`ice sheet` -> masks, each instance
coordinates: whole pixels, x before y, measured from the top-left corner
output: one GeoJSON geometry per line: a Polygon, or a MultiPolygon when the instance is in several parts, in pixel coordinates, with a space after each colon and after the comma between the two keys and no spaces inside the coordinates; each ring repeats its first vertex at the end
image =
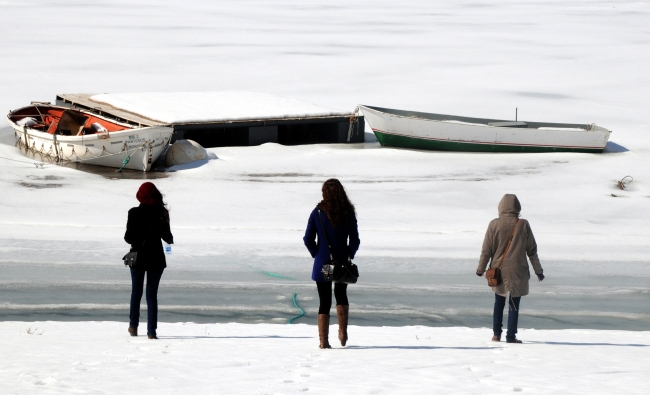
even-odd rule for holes
{"type": "Polygon", "coordinates": [[[300,240],[309,212],[319,200],[321,182],[330,177],[341,178],[358,210],[362,246],[357,259],[363,277],[357,288],[351,287],[352,323],[349,349],[319,352],[314,326],[160,324],[158,343],[126,337],[129,274],[119,261],[127,247],[122,238],[128,209],[136,204],[135,192],[142,181],[110,172],[98,175],[50,165],[38,169],[12,146],[0,145],[0,313],[4,319],[33,322],[0,322],[0,393],[134,393],[172,393],[389,393],[648,393],[647,366],[648,332],[579,330],[521,330],[519,336],[529,343],[517,348],[489,342],[489,329],[434,328],[430,325],[490,326],[491,294],[484,281],[473,274],[484,232],[503,193],[517,193],[536,236],[547,280],[531,284],[531,294],[522,301],[520,327],[648,328],[649,293],[650,153],[648,24],[650,3],[637,1],[597,2],[591,0],[434,2],[264,1],[185,1],[121,0],[109,2],[36,0],[28,2],[0,2],[0,108],[15,109],[35,100],[52,101],[56,94],[70,92],[167,92],[256,91],[347,110],[359,103],[418,111],[501,119],[533,119],[554,122],[594,122],[613,131],[606,154],[471,154],[382,149],[376,145],[283,147],[276,145],[209,149],[217,158],[154,180],[169,201],[176,244],[160,289],[162,321],[284,322],[294,312],[290,297],[295,291],[313,323],[317,294],[309,279],[310,259],[300,240]],[[42,320],[114,320],[122,323],[63,323],[42,320]],[[616,182],[629,174],[635,179],[624,192],[616,188],[616,182]],[[430,327],[359,327],[363,325],[403,325],[410,320],[430,327]],[[278,272],[295,280],[270,280],[262,271],[278,272]]]}
{"type": "MultiPolygon", "coordinates": [[[[497,215],[497,205],[503,193],[516,193],[523,204],[522,216],[530,221],[537,240],[541,259],[614,261],[618,262],[645,261],[650,254],[647,225],[650,215],[646,207],[650,192],[645,180],[650,176],[644,151],[594,155],[570,153],[534,154],[485,154],[429,152],[382,148],[376,143],[366,143],[355,148],[344,145],[285,146],[270,144],[254,147],[228,147],[207,149],[217,157],[195,168],[169,173],[168,177],[154,181],[164,194],[171,207],[176,244],[173,256],[217,256],[227,254],[306,257],[302,236],[309,212],[320,199],[320,183],[331,177],[340,178],[357,207],[362,243],[359,257],[448,258],[477,259],[484,233],[489,221],[497,215]],[[630,173],[635,179],[625,191],[617,188],[616,182],[630,173]]],[[[121,239],[128,209],[137,203],[134,197],[141,180],[120,179],[119,173],[111,179],[52,165],[40,170],[26,163],[4,161],[3,190],[0,224],[0,235],[26,247],[21,253],[24,260],[37,251],[25,244],[28,240],[88,242],[106,241],[116,249],[98,251],[97,262],[110,262],[124,244],[121,239]]],[[[0,146],[0,156],[29,162],[14,146],[0,146]]],[[[57,252],[44,252],[47,261],[58,261],[57,252]]]]}
{"type": "MultiPolygon", "coordinates": [[[[356,146],[337,145],[233,147],[208,149],[217,157],[196,167],[169,173],[168,177],[154,180],[170,205],[175,244],[163,282],[169,286],[161,295],[162,320],[207,322],[271,320],[291,315],[290,296],[296,292],[310,315],[315,313],[317,294],[309,278],[312,261],[301,241],[309,213],[319,200],[321,183],[332,175],[341,179],[357,208],[362,246],[356,259],[363,276],[358,286],[352,287],[350,299],[362,325],[392,325],[413,324],[481,326],[490,321],[491,294],[483,279],[473,275],[487,223],[497,215],[497,203],[504,192],[517,193],[535,234],[547,279],[542,283],[531,283],[531,294],[522,303],[522,328],[593,328],[644,329],[650,322],[648,299],[650,284],[648,229],[646,155],[633,152],[592,155],[569,153],[547,154],[483,154],[426,152],[380,148],[375,142],[356,146]],[[616,181],[629,172],[636,177],[625,192],[616,187],[616,181]],[[264,271],[288,276],[295,281],[269,280],[264,271]],[[388,294],[392,304],[384,304],[388,294]]],[[[5,162],[0,227],[1,300],[10,305],[0,305],[2,319],[94,319],[126,317],[129,276],[119,260],[128,247],[122,240],[128,209],[137,204],[134,195],[142,180],[122,179],[116,172],[109,178],[49,164],[43,170],[24,162],[5,162]],[[90,308],[83,303],[98,303],[102,308],[90,308]]],[[[14,147],[2,145],[0,156],[28,162],[14,147]]]]}
{"type": "Polygon", "coordinates": [[[94,95],[90,99],[95,102],[108,104],[114,107],[132,112],[147,118],[166,123],[221,122],[244,120],[276,119],[306,117],[344,116],[352,113],[354,109],[350,108],[347,112],[324,107],[301,101],[263,93],[253,92],[221,91],[223,92],[156,92],[134,93],[117,93],[94,95]]]}

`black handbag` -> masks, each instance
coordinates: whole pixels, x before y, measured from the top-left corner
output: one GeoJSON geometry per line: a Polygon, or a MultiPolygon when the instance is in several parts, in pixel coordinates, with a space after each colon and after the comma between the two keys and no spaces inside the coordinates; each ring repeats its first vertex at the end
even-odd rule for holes
{"type": "MultiPolygon", "coordinates": [[[[132,268],[137,263],[138,251],[130,251],[123,257],[124,265],[130,267],[128,268],[132,268]]],[[[143,241],[139,249],[144,245],[153,227],[153,226],[159,218],[157,213],[156,216],[147,233],[147,235],[143,241]]]]}
{"type": "Polygon", "coordinates": [[[356,283],[359,276],[358,266],[352,262],[350,258],[346,259],[333,259],[332,250],[323,223],[320,210],[318,210],[319,220],[325,238],[325,242],[327,243],[330,256],[330,261],[323,265],[321,272],[326,280],[336,283],[352,284],[356,283]]]}

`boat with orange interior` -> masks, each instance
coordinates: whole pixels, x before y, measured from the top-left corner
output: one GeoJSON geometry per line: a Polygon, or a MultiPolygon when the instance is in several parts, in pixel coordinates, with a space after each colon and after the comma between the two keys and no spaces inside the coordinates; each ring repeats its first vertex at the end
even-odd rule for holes
{"type": "Polygon", "coordinates": [[[69,161],[95,165],[144,171],[150,171],[153,163],[164,151],[171,141],[173,128],[166,126],[143,127],[117,121],[92,112],[44,103],[33,102],[31,105],[12,111],[8,115],[9,123],[14,130],[17,143],[23,149],[58,161],[69,161]]]}

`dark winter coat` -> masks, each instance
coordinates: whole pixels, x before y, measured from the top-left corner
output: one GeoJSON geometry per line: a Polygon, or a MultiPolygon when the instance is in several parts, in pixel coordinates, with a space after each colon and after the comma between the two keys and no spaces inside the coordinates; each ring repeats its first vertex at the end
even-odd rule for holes
{"type": "Polygon", "coordinates": [[[314,263],[312,273],[312,280],[322,282],[326,281],[321,272],[322,266],[330,261],[330,254],[323,231],[325,230],[332,248],[332,253],[335,259],[353,259],[360,245],[356,216],[353,215],[348,222],[335,228],[331,223],[323,210],[320,210],[323,227],[319,221],[319,209],[315,208],[311,213],[303,240],[305,245],[314,259],[314,263]]]}
{"type": "MultiPolygon", "coordinates": [[[[529,283],[530,273],[528,263],[528,258],[536,274],[544,274],[537,252],[537,245],[532,230],[528,221],[524,219],[520,219],[514,234],[510,247],[500,267],[502,279],[501,283],[493,288],[494,293],[505,296],[509,291],[513,297],[526,296],[529,292],[529,283]]],[[[521,206],[516,196],[512,194],[506,194],[498,205],[499,218],[491,221],[486,232],[481,252],[477,273],[483,275],[489,262],[493,265],[498,265],[505,250],[511,233],[516,221],[519,217],[521,206]]]]}
{"type": "Polygon", "coordinates": [[[131,251],[137,251],[138,253],[136,264],[132,269],[141,270],[148,270],[163,269],[167,266],[161,240],[162,239],[169,244],[173,244],[173,236],[170,230],[170,224],[164,218],[165,209],[159,205],[148,205],[142,204],[138,207],[135,207],[129,210],[128,215],[127,229],[124,238],[127,243],[131,244],[131,251]]]}

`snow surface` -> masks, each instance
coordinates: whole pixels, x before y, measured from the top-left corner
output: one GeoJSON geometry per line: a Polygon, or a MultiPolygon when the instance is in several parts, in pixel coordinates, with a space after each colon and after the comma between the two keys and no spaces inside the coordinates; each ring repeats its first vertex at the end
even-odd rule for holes
{"type": "Polygon", "coordinates": [[[156,92],[134,93],[116,93],[95,95],[90,97],[92,101],[108,104],[116,108],[125,110],[166,124],[201,122],[223,122],[239,120],[251,120],[308,117],[341,116],[349,115],[355,110],[351,108],[347,112],[328,108],[301,101],[258,92],[223,92],[156,92]]]}
{"type": "MultiPolygon", "coordinates": [[[[349,326],[349,345],[344,349],[332,341],[332,350],[318,350],[317,328],[313,325],[161,324],[159,328],[160,340],[128,337],[125,323],[103,322],[70,323],[50,322],[2,322],[0,326],[3,335],[0,339],[3,354],[12,356],[0,359],[0,386],[4,387],[4,394],[52,394],[67,393],[118,394],[234,394],[282,394],[306,392],[310,394],[500,394],[516,392],[540,394],[648,394],[650,383],[647,379],[647,356],[650,345],[650,332],[565,330],[555,331],[524,330],[519,333],[525,344],[493,343],[489,329],[405,327],[398,328],[349,326]]],[[[329,332],[336,333],[336,325],[329,332]]]]}

